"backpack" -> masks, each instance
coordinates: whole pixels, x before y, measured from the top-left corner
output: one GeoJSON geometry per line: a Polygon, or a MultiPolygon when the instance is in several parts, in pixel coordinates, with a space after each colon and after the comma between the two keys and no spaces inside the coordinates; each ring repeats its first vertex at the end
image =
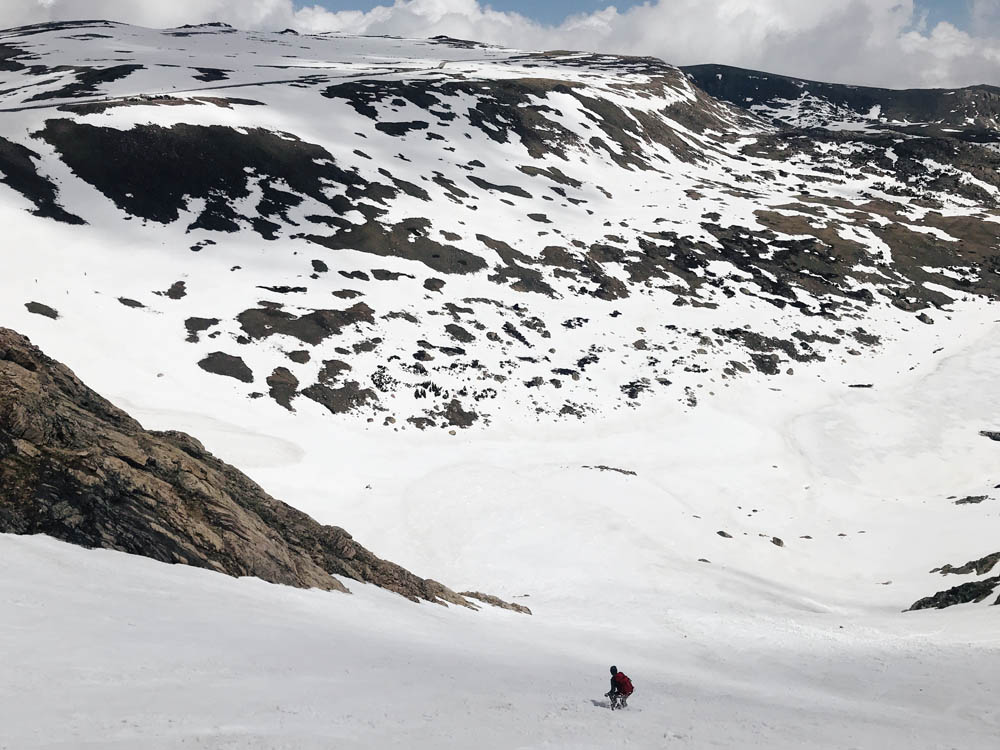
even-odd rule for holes
{"type": "Polygon", "coordinates": [[[635,690],[629,677],[622,672],[618,672],[615,677],[615,681],[618,691],[627,696],[630,696],[635,690]]]}

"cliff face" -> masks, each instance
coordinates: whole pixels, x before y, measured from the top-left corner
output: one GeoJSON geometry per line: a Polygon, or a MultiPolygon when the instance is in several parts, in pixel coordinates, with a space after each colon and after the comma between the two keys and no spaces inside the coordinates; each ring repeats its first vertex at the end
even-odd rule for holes
{"type": "Polygon", "coordinates": [[[196,439],[179,432],[151,432],[83,384],[67,367],[50,359],[23,336],[0,327],[0,533],[45,534],[78,545],[118,550],[167,562],[207,568],[235,576],[255,576],[276,584],[348,591],[332,574],[375,584],[410,598],[472,606],[467,600],[437,582],[421,578],[370,553],[341,528],[325,526],[272,497],[241,472],[210,455],[196,439]]]}

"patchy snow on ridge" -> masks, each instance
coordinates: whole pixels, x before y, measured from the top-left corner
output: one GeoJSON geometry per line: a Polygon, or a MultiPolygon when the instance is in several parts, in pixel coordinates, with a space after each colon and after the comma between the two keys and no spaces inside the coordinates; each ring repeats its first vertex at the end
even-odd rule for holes
{"type": "Polygon", "coordinates": [[[27,316],[23,305],[37,301],[61,312],[58,327],[72,340],[98,329],[132,341],[134,328],[158,328],[150,358],[168,350],[203,379],[225,377],[248,398],[275,397],[285,408],[353,415],[395,430],[481,428],[499,420],[570,419],[638,405],[660,390],[687,404],[751,370],[777,376],[874,345],[906,328],[911,313],[992,291],[992,276],[942,281],[922,269],[947,265],[921,233],[969,240],[962,250],[979,258],[997,243],[976,229],[996,209],[997,189],[972,166],[989,151],[966,145],[942,171],[937,144],[894,136],[891,156],[881,135],[806,137],[785,134],[700,92],[681,71],[656,60],[570,53],[526,53],[443,39],[421,40],[243,33],[216,27],[159,31],[97,23],[9,30],[2,131],[9,155],[6,210],[15,243],[50,248],[19,256],[3,311],[31,329],[45,322],[27,316]],[[22,299],[23,279],[43,279],[42,289],[66,290],[65,300],[22,299]],[[867,321],[886,315],[897,320],[876,336],[867,321]],[[913,246],[921,262],[913,266],[892,248],[913,246]],[[64,264],[68,242],[87,267],[64,264]],[[925,282],[944,284],[954,292],[927,295],[925,282]]]}

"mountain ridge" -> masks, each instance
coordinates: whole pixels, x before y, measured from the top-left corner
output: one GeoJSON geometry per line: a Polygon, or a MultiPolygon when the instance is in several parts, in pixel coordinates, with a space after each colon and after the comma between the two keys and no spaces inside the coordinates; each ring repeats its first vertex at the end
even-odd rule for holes
{"type": "MultiPolygon", "coordinates": [[[[0,173],[45,216],[88,223],[96,242],[119,226],[174,270],[153,280],[139,267],[90,292],[138,304],[97,308],[113,327],[140,325],[151,315],[173,318],[175,338],[190,343],[189,366],[245,384],[244,397],[260,399],[280,380],[280,406],[364,417],[395,429],[479,429],[507,416],[570,420],[610,408],[636,408],[658,391],[694,405],[700,390],[748,373],[771,376],[878,344],[863,320],[895,309],[932,320],[955,300],[996,293],[990,258],[998,243],[989,228],[997,213],[997,152],[943,133],[925,139],[898,133],[788,133],[697,89],[682,70],[658,60],[578,53],[530,53],[442,40],[291,36],[206,28],[187,36],[110,24],[101,36],[66,34],[68,27],[3,32],[4,43],[27,51],[0,107],[43,97],[49,108],[9,114],[21,124],[3,133],[0,173]],[[675,320],[648,324],[644,296],[670,307],[675,320]],[[217,283],[228,274],[226,310],[196,292],[217,283]],[[175,299],[157,294],[183,280],[188,293],[175,299]],[[334,138],[319,123],[338,122],[334,138]],[[129,57],[130,45],[151,51],[129,57]]],[[[128,269],[136,261],[119,252],[115,262],[128,269]]]]}
{"type": "Polygon", "coordinates": [[[818,81],[719,64],[705,64],[680,67],[706,92],[743,109],[802,127],[845,127],[849,125],[879,127],[938,124],[996,132],[1000,123],[1000,87],[982,84],[961,87],[922,89],[894,89],[818,81]]]}

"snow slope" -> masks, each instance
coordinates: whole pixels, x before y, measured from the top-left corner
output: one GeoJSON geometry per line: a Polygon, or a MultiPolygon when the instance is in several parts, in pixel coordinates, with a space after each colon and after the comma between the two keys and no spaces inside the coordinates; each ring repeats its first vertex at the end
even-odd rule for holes
{"type": "Polygon", "coordinates": [[[0,185],[6,272],[0,276],[0,316],[150,429],[185,429],[284,501],[347,530],[378,554],[457,588],[476,587],[532,607],[533,616],[418,605],[352,583],[353,596],[299,591],[30,538],[0,537],[0,747],[545,747],[992,748],[997,740],[995,614],[991,599],[941,612],[901,612],[920,597],[976,577],[927,573],[997,552],[996,444],[978,433],[1000,427],[992,386],[999,360],[995,154],[963,142],[884,135],[788,135],[708,98],[672,67],[657,62],[568,54],[530,55],[449,41],[253,35],[217,28],[156,31],[95,24],[4,32],[2,41],[34,57],[4,58],[3,155],[33,151],[0,185]],[[601,702],[612,662],[630,674],[638,689],[629,711],[612,715],[601,702]],[[198,367],[215,351],[241,357],[250,382],[198,367]],[[142,64],[117,79],[108,66],[142,64]],[[93,93],[65,87],[93,80],[93,93]]]}
{"type": "Polygon", "coordinates": [[[40,539],[4,538],[4,613],[3,748],[254,748],[310,750],[321,748],[532,748],[677,747],[862,748],[889,747],[985,749],[994,746],[997,728],[995,648],[972,633],[991,630],[991,612],[979,611],[958,625],[945,613],[925,614],[917,628],[886,617],[855,618],[822,614],[767,618],[736,611],[697,617],[679,608],[650,621],[640,615],[635,629],[617,627],[614,602],[592,606],[605,616],[574,620],[562,615],[528,618],[498,611],[468,613],[409,602],[377,590],[358,590],[351,598],[271,586],[251,579],[236,581],[179,566],[169,567],[109,552],[88,552],[40,539]],[[606,707],[607,665],[614,660],[633,677],[637,691],[625,712],[611,713],[606,707]],[[77,625],[67,638],[66,619],[77,625]]]}
{"type": "MultiPolygon", "coordinates": [[[[936,365],[897,375],[886,361],[883,388],[850,392],[837,383],[810,392],[738,398],[684,416],[668,405],[649,424],[620,419],[590,430],[462,437],[445,455],[427,440],[399,445],[337,439],[345,502],[331,511],[377,548],[444,577],[490,584],[534,609],[532,618],[492,609],[475,613],[417,604],[350,582],[354,596],[306,592],[32,538],[3,537],[4,747],[88,747],[392,747],[693,747],[993,747],[997,726],[995,610],[979,604],[941,612],[898,612],[929,585],[926,568],[996,539],[997,510],[989,505],[955,507],[944,493],[978,490],[994,464],[992,444],[975,434],[996,412],[986,388],[1000,359],[997,324],[985,317],[936,365]],[[638,686],[628,711],[612,715],[601,703],[611,662],[628,671],[638,686]],[[635,477],[580,468],[601,461],[637,472],[635,477]]],[[[229,445],[230,453],[285,496],[302,502],[301,475],[330,454],[316,449],[278,469],[255,452],[229,445]]],[[[201,415],[141,412],[147,422],[188,426],[221,449],[227,436],[201,415]]],[[[259,441],[282,446],[281,425],[259,441]]]]}

